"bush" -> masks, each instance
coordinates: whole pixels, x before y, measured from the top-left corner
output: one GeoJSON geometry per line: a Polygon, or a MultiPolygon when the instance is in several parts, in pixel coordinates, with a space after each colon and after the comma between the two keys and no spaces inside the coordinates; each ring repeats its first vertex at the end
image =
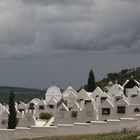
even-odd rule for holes
{"type": "Polygon", "coordinates": [[[53,115],[46,112],[43,112],[39,114],[39,118],[42,119],[44,119],[49,120],[52,116],[53,115]]]}

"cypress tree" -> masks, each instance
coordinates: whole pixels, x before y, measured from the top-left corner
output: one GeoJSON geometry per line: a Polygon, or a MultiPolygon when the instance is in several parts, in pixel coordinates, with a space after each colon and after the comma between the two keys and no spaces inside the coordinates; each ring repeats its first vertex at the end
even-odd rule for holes
{"type": "Polygon", "coordinates": [[[16,115],[15,102],[15,94],[12,90],[10,93],[9,100],[9,111],[8,124],[8,129],[15,129],[17,122],[16,116],[17,114],[16,115]]]}
{"type": "Polygon", "coordinates": [[[95,78],[94,74],[92,70],[90,70],[89,75],[88,81],[87,90],[89,92],[93,92],[94,91],[96,87],[95,78]]]}

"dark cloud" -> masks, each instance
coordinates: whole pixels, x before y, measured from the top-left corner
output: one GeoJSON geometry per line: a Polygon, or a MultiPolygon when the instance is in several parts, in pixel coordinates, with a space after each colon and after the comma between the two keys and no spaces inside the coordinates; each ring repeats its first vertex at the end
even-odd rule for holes
{"type": "Polygon", "coordinates": [[[0,57],[13,57],[38,56],[75,51],[99,51],[130,52],[140,52],[140,20],[139,16],[140,10],[140,1],[138,0],[96,0],[11,0],[0,0],[0,57]]]}

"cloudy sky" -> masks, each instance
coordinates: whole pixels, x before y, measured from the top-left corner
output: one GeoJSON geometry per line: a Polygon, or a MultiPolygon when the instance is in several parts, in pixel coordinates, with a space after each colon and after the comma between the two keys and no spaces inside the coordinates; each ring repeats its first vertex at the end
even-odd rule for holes
{"type": "Polygon", "coordinates": [[[88,73],[90,69],[93,69],[97,80],[102,79],[109,72],[113,72],[118,71],[124,68],[130,68],[140,66],[140,0],[0,0],[0,85],[33,87],[38,88],[45,88],[54,83],[60,87],[65,88],[70,84],[75,88],[78,88],[87,82],[88,73]]]}

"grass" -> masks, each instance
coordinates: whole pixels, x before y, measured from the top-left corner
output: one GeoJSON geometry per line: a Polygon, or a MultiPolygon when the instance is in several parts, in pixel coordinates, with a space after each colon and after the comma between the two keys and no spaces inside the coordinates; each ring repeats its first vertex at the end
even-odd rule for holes
{"type": "MultiPolygon", "coordinates": [[[[57,137],[55,136],[42,138],[26,139],[21,139],[24,140],[138,140],[138,135],[139,137],[140,135],[140,131],[136,131],[138,132],[129,132],[125,133],[121,132],[117,133],[101,134],[95,135],[83,135],[77,136],[79,135],[73,136],[57,136],[57,137]]],[[[140,137],[139,139],[140,140],[140,137]]]]}

